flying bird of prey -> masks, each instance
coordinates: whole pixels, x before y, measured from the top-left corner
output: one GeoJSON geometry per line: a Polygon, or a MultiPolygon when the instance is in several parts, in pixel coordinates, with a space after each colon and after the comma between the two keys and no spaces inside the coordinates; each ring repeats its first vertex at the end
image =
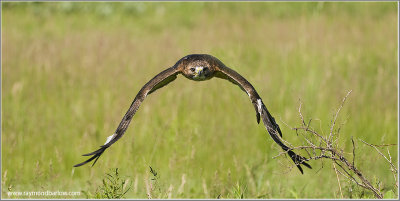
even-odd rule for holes
{"type": "Polygon", "coordinates": [[[91,153],[85,154],[82,156],[93,156],[85,161],[74,166],[75,167],[81,166],[93,160],[95,160],[92,166],[95,164],[104,151],[122,137],[127,129],[132,118],[139,108],[140,104],[144,101],[145,97],[157,90],[165,86],[176,79],[178,74],[181,74],[190,80],[199,81],[203,81],[208,80],[214,77],[225,79],[239,86],[249,97],[253,105],[256,112],[257,123],[259,123],[261,118],[268,132],[272,138],[290,157],[298,168],[303,173],[301,165],[311,168],[311,166],[305,162],[305,158],[296,154],[287,146],[281,141],[282,134],[278,124],[269,112],[258,94],[252,85],[243,77],[235,71],[227,67],[218,59],[210,55],[204,54],[193,54],[181,58],[176,64],[160,73],[143,86],[134,99],[131,105],[113,135],[109,136],[104,144],[97,150],[91,153]]]}

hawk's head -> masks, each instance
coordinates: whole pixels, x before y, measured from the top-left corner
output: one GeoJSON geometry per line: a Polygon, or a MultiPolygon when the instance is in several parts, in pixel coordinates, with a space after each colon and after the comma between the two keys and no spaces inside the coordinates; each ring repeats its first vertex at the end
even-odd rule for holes
{"type": "Polygon", "coordinates": [[[213,77],[214,73],[214,68],[210,63],[208,58],[207,56],[209,55],[189,55],[181,59],[183,60],[182,61],[183,69],[182,71],[183,75],[189,79],[197,81],[202,81],[207,80],[213,77]]]}

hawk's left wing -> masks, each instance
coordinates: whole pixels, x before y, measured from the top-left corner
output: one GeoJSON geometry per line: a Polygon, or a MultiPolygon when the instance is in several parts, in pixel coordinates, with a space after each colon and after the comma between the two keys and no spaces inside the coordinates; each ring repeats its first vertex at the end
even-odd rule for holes
{"type": "Polygon", "coordinates": [[[287,146],[281,141],[282,133],[278,125],[263,103],[262,100],[252,85],[243,77],[235,71],[227,67],[221,62],[217,60],[218,61],[215,65],[216,72],[215,75],[217,77],[228,80],[233,83],[237,85],[244,91],[247,93],[256,111],[257,122],[258,124],[261,118],[267,130],[271,137],[283,150],[288,152],[288,154],[302,173],[304,173],[300,165],[304,165],[309,168],[311,168],[311,166],[305,162],[304,157],[296,154],[287,146]]]}

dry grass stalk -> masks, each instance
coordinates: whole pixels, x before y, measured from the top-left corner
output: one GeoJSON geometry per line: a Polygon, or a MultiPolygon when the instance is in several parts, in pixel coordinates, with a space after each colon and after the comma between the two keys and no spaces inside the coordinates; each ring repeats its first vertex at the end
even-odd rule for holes
{"type": "Polygon", "coordinates": [[[151,185],[148,178],[148,174],[144,180],[146,189],[146,194],[148,198],[148,199],[152,199],[151,190],[151,185]]]}
{"type": "Polygon", "coordinates": [[[186,174],[182,174],[181,184],[178,190],[178,194],[182,194],[184,190],[184,186],[186,182],[186,174]]]}

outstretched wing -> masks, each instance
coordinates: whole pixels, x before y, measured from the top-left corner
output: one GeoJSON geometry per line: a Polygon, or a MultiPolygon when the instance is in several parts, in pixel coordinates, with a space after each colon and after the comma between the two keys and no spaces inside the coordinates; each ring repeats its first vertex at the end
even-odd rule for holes
{"type": "Polygon", "coordinates": [[[311,168],[311,166],[305,162],[305,158],[296,154],[287,146],[283,143],[280,137],[282,137],[282,133],[278,125],[263,103],[262,100],[252,85],[243,77],[235,71],[225,66],[222,62],[218,62],[217,66],[215,66],[216,73],[215,74],[216,77],[228,80],[233,83],[237,85],[244,91],[247,93],[256,111],[257,123],[259,123],[261,118],[268,132],[272,138],[283,150],[288,152],[288,154],[302,173],[303,173],[302,167],[300,165],[304,165],[309,168],[311,168]]]}
{"type": "Polygon", "coordinates": [[[116,130],[114,134],[108,137],[106,143],[97,150],[93,152],[82,155],[85,156],[93,156],[85,161],[74,166],[74,167],[78,167],[90,162],[90,161],[95,160],[92,166],[95,164],[104,151],[114,143],[121,138],[127,129],[132,118],[147,95],[151,94],[158,89],[168,84],[176,79],[177,75],[181,71],[175,66],[169,68],[163,71],[157,75],[147,83],[143,86],[134,99],[130,107],[123,118],[116,130]]]}

